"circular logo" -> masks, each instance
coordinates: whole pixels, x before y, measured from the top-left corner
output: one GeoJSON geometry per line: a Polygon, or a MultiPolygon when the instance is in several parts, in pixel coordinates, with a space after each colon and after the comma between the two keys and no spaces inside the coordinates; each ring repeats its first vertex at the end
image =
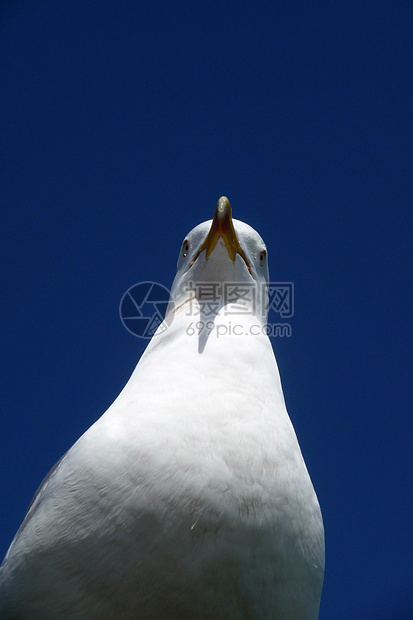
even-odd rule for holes
{"type": "Polygon", "coordinates": [[[173,310],[173,299],[170,300],[170,291],[164,286],[155,282],[141,282],[134,285],[125,292],[120,302],[119,311],[121,320],[125,328],[136,337],[148,339],[152,338],[158,329],[160,334],[167,329],[173,320],[173,312],[169,313],[167,321],[163,320],[169,303],[171,303],[173,310]]]}

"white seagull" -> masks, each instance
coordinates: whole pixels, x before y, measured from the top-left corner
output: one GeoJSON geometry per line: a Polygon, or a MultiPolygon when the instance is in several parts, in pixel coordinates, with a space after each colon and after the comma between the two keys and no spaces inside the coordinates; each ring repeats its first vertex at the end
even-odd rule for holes
{"type": "Polygon", "coordinates": [[[200,224],[189,233],[182,244],[166,322],[153,337],[126,386],[105,414],[82,436],[50,472],[37,493],[0,569],[0,618],[26,620],[111,619],[242,620],[317,620],[324,572],[324,532],[320,508],[284,400],[278,369],[266,328],[268,268],[266,246],[258,233],[246,224],[233,219],[228,198],[219,199],[212,221],[200,224]]]}

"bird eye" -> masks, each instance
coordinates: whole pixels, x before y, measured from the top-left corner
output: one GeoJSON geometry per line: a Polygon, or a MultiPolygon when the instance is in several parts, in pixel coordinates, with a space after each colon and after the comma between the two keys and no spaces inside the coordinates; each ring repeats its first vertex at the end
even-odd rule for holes
{"type": "Polygon", "coordinates": [[[189,249],[189,243],[187,239],[185,239],[184,243],[183,241],[182,252],[182,256],[185,257],[187,256],[189,249]]]}
{"type": "Polygon", "coordinates": [[[260,266],[263,266],[265,262],[267,253],[266,252],[264,249],[263,252],[262,250],[259,257],[260,261],[260,266]]]}

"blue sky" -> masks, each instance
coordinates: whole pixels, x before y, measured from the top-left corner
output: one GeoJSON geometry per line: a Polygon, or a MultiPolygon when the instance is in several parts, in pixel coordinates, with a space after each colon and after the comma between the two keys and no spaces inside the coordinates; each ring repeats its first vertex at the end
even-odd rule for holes
{"type": "Polygon", "coordinates": [[[211,217],[218,197],[228,195],[235,216],[257,229],[268,245],[271,280],[295,283],[295,307],[290,338],[273,338],[287,404],[322,507],[326,530],[326,574],[320,620],[408,619],[413,609],[411,560],[413,549],[411,338],[412,326],[413,82],[413,10],[410,2],[390,1],[211,3],[180,2],[36,1],[3,1],[0,10],[2,268],[2,411],[0,421],[0,552],[3,556],[41,479],[64,452],[106,410],[126,382],[146,345],[123,328],[117,308],[124,292],[136,282],[151,280],[170,286],[180,245],[189,229],[211,217]]]}

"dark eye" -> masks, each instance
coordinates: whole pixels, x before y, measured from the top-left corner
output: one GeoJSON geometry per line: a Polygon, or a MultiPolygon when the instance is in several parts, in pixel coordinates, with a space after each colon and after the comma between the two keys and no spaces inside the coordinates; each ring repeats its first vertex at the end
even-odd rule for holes
{"type": "Polygon", "coordinates": [[[260,266],[263,266],[266,260],[267,253],[264,249],[263,251],[261,251],[259,258],[260,262],[260,266]]]}
{"type": "Polygon", "coordinates": [[[189,243],[187,239],[183,242],[182,251],[182,256],[185,257],[187,256],[189,249],[189,243]]]}

